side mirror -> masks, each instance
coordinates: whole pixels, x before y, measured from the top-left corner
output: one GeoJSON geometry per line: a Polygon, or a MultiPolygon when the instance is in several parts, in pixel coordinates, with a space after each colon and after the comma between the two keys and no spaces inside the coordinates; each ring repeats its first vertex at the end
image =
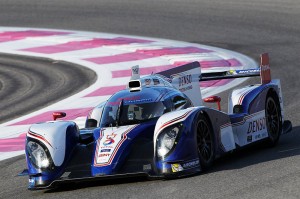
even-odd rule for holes
{"type": "Polygon", "coordinates": [[[221,107],[220,103],[221,101],[221,97],[217,96],[211,96],[206,98],[203,100],[203,101],[207,103],[217,103],[218,105],[218,110],[221,111],[221,107]]]}
{"type": "Polygon", "coordinates": [[[66,113],[64,112],[53,112],[52,116],[53,114],[53,120],[56,120],[58,118],[62,118],[66,116],[66,113]]]}
{"type": "Polygon", "coordinates": [[[97,126],[98,121],[94,119],[87,119],[86,124],[86,128],[98,127],[97,126]]]}

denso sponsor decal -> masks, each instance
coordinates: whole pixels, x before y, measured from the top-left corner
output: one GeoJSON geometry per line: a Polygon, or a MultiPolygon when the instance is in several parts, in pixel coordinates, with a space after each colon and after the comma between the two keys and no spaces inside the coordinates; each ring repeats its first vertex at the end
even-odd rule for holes
{"type": "Polygon", "coordinates": [[[249,134],[264,130],[266,129],[266,118],[264,117],[262,118],[260,118],[256,120],[249,122],[248,130],[247,133],[249,134]]]}
{"type": "Polygon", "coordinates": [[[179,87],[185,86],[185,85],[193,83],[192,82],[192,76],[193,75],[189,74],[181,77],[179,77],[179,87]]]}

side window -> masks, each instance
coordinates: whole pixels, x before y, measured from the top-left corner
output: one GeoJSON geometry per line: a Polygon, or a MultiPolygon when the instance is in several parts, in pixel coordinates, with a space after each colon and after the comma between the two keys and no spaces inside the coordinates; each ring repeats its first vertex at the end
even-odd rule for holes
{"type": "Polygon", "coordinates": [[[175,96],[173,99],[173,103],[175,110],[179,110],[183,108],[185,108],[186,103],[188,103],[188,100],[181,96],[175,96]]]}

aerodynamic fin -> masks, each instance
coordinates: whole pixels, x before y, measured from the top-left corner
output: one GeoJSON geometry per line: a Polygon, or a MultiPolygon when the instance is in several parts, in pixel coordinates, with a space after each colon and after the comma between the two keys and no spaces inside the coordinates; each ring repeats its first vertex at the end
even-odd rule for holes
{"type": "Polygon", "coordinates": [[[136,80],[140,79],[139,66],[140,65],[136,65],[137,66],[133,66],[131,69],[132,75],[131,74],[131,79],[129,80],[136,80]]]}
{"type": "Polygon", "coordinates": [[[260,68],[261,68],[260,72],[261,80],[261,84],[266,84],[271,82],[271,74],[269,62],[269,58],[268,53],[263,53],[265,54],[261,54],[261,61],[260,68]]]}
{"type": "Polygon", "coordinates": [[[194,106],[201,106],[202,104],[202,100],[199,83],[200,78],[201,74],[200,65],[198,62],[194,62],[187,64],[174,68],[164,71],[157,73],[167,78],[175,88],[176,88],[189,97],[190,98],[194,106]]]}
{"type": "Polygon", "coordinates": [[[229,79],[240,78],[251,77],[260,76],[261,78],[261,82],[262,84],[266,84],[270,82],[271,80],[271,76],[268,53],[264,53],[262,54],[261,55],[261,60],[260,67],[258,68],[253,68],[241,70],[234,70],[224,71],[209,73],[203,73],[201,77],[200,81],[207,81],[225,79],[229,79]]]}

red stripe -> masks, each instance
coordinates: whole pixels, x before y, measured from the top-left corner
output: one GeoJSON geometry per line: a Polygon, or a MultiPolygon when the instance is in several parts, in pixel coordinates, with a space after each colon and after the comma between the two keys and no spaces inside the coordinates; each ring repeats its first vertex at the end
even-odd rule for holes
{"type": "Polygon", "coordinates": [[[88,107],[90,108],[83,108],[64,110],[55,110],[46,112],[36,116],[30,118],[16,123],[10,125],[10,126],[17,125],[23,125],[36,123],[41,122],[49,121],[53,120],[52,115],[53,112],[64,112],[68,115],[64,118],[61,119],[66,120],[72,120],[78,118],[76,117],[86,116],[93,107],[88,107]]]}
{"type": "Polygon", "coordinates": [[[158,131],[159,131],[165,127],[171,125],[171,124],[176,122],[177,121],[186,117],[187,117],[188,114],[192,111],[194,110],[191,110],[187,112],[183,115],[173,119],[172,120],[167,122],[160,127],[158,131]]]}
{"type": "Polygon", "coordinates": [[[22,49],[22,51],[26,51],[39,53],[48,54],[59,53],[73,51],[87,49],[95,48],[103,46],[117,45],[121,45],[133,43],[148,43],[152,42],[152,41],[140,39],[119,37],[110,39],[104,38],[95,38],[91,40],[83,41],[74,41],[61,44],[57,45],[44,46],[32,48],[22,49]]]}
{"type": "Polygon", "coordinates": [[[32,132],[28,132],[29,135],[37,139],[39,139],[45,142],[53,148],[51,144],[49,144],[51,143],[47,141],[43,136],[36,134],[32,132]]]}
{"type": "Polygon", "coordinates": [[[25,39],[29,37],[38,37],[49,36],[58,35],[62,35],[71,34],[68,32],[48,31],[32,30],[31,30],[28,30],[24,31],[9,31],[0,33],[0,42],[16,41],[17,40],[25,39]]]}

